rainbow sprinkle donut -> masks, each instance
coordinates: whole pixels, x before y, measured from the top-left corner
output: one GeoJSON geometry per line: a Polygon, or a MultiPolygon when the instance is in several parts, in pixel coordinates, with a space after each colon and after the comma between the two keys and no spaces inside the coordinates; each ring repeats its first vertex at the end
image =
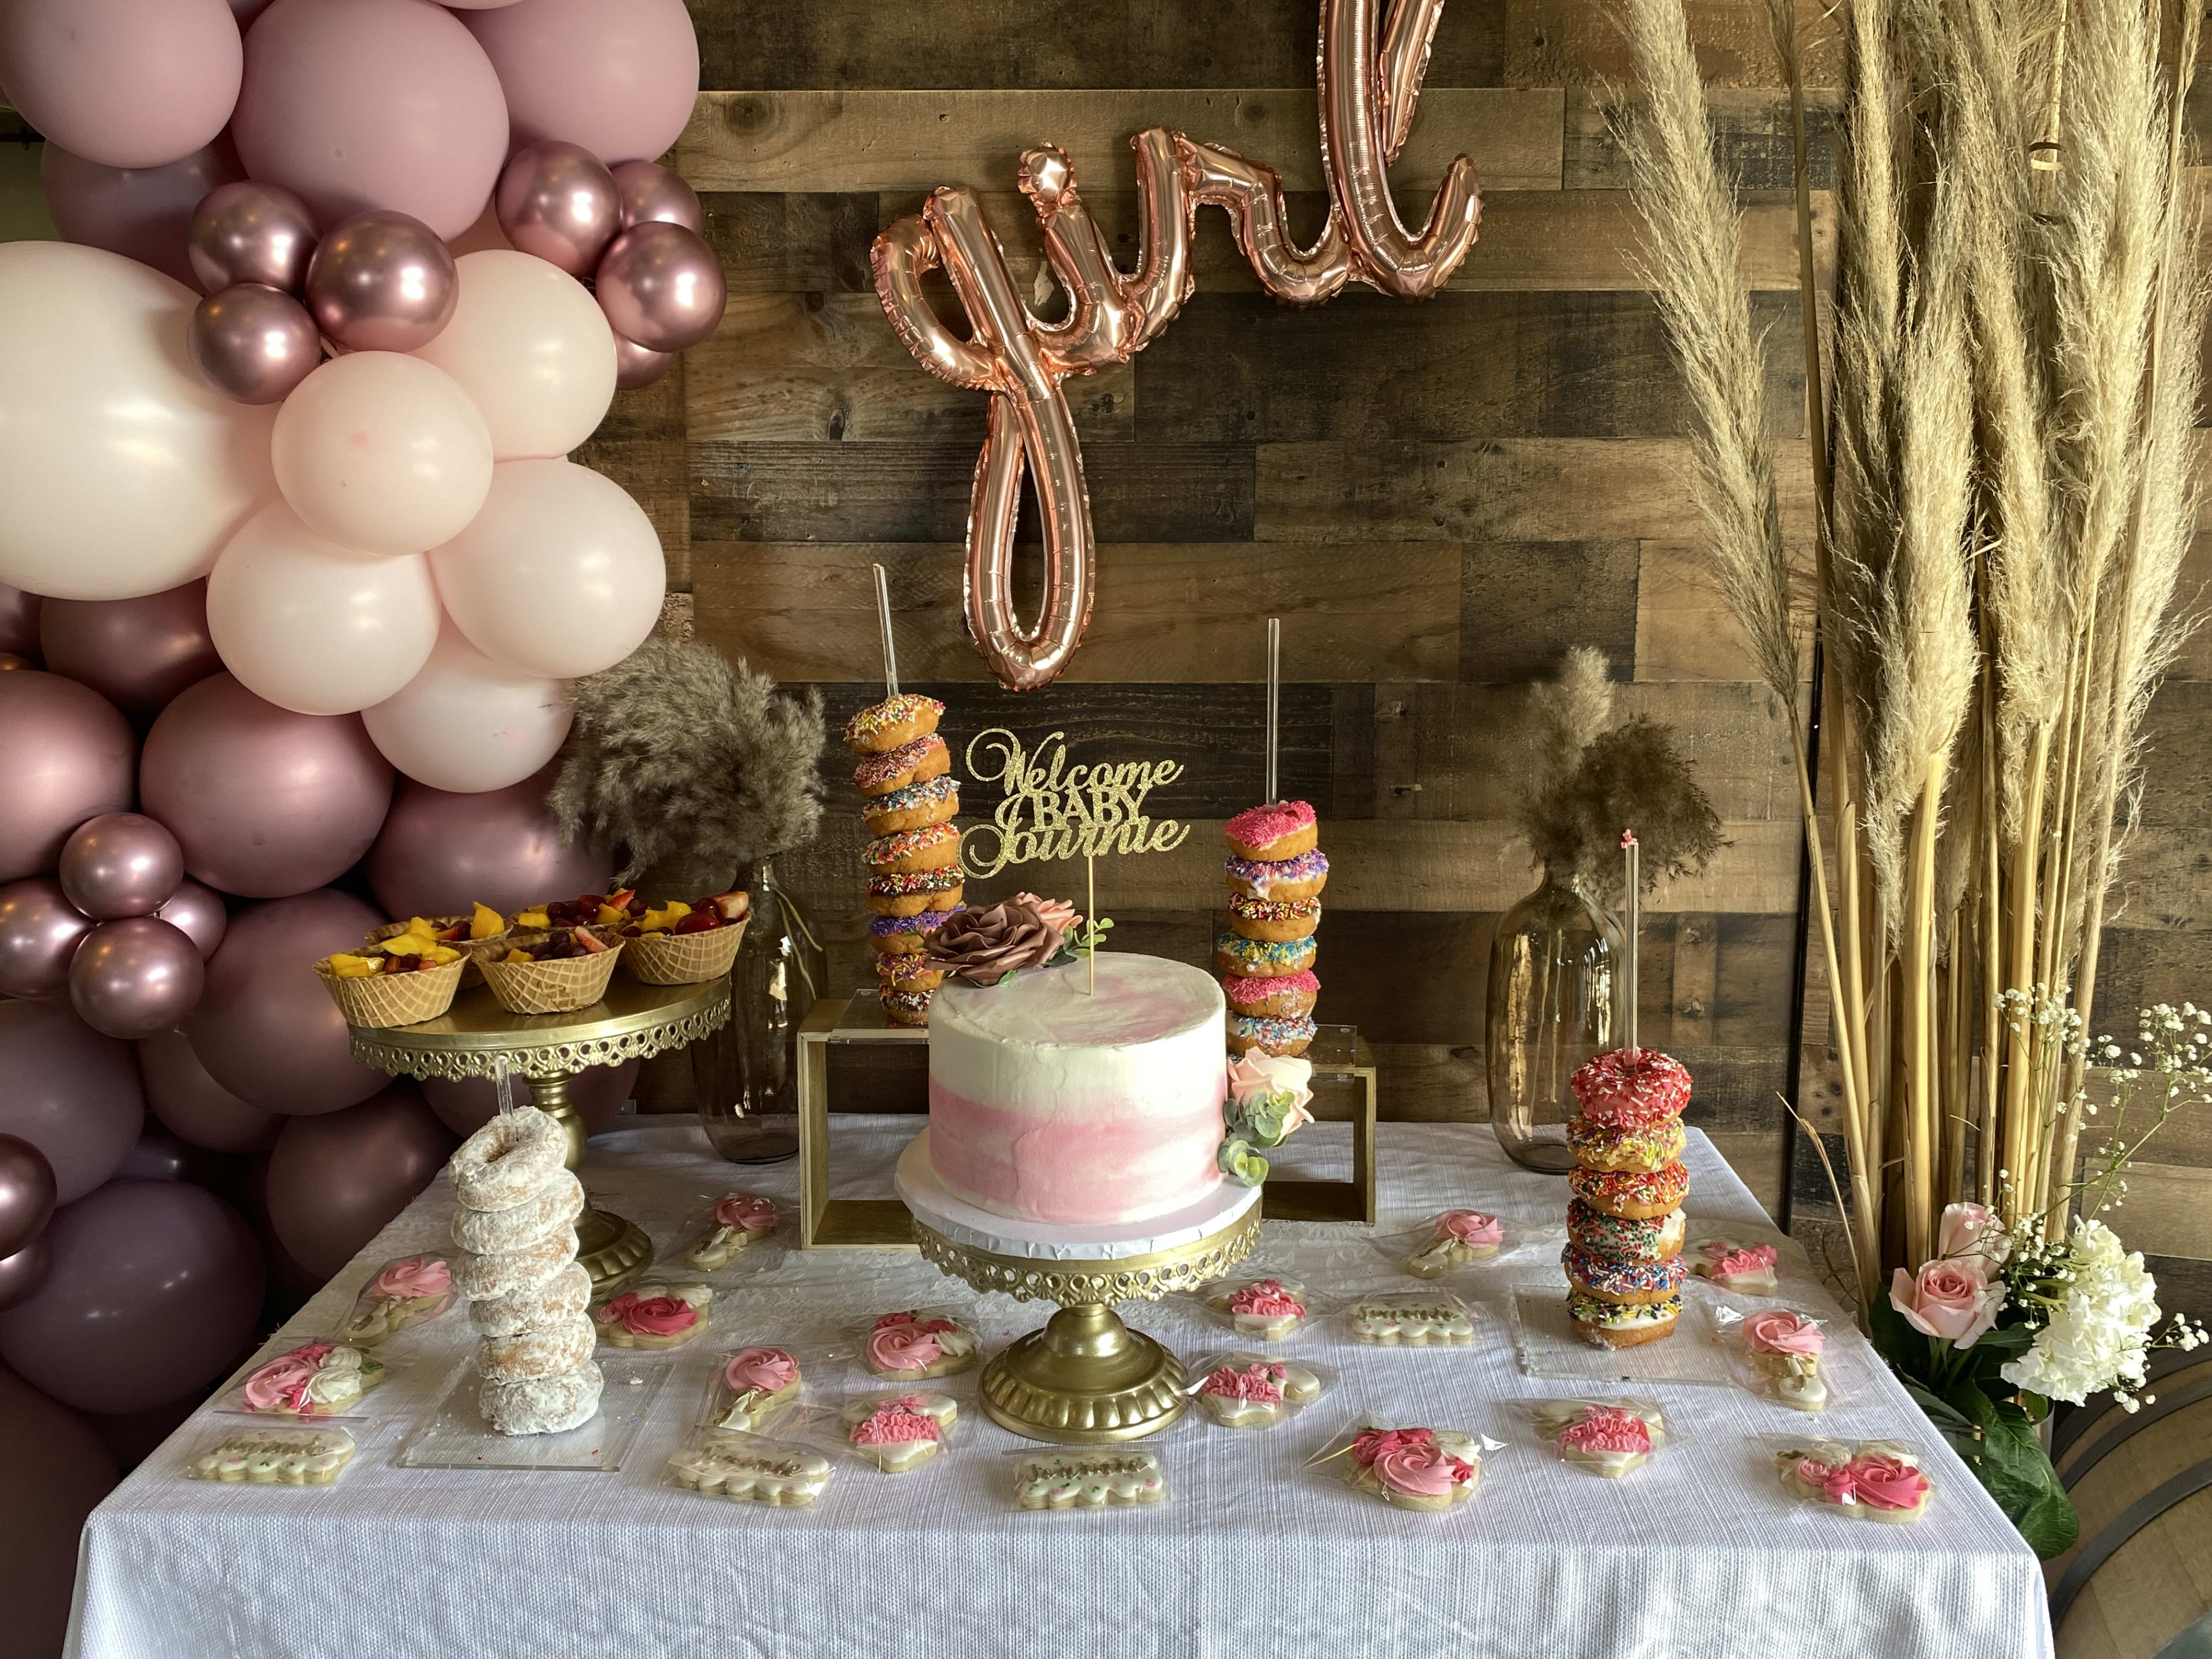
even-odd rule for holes
{"type": "Polygon", "coordinates": [[[1294,974],[1312,967],[1317,956],[1317,947],[1311,937],[1285,941],[1273,941],[1251,939],[1226,931],[1218,935],[1215,943],[1216,967],[1222,972],[1261,978],[1294,974]]]}
{"type": "Polygon", "coordinates": [[[853,715],[843,728],[843,740],[852,749],[870,755],[894,750],[920,737],[934,732],[945,708],[939,700],[917,694],[902,694],[863,709],[853,715]]]}
{"type": "Polygon", "coordinates": [[[1574,1073],[1570,1081],[1583,1115],[1594,1123],[1626,1128],[1652,1127],[1679,1116],[1689,1103],[1692,1087],[1690,1074],[1679,1061],[1653,1048],[1619,1049],[1594,1057],[1574,1073]]]}
{"type": "Polygon", "coordinates": [[[956,823],[937,823],[901,831],[871,841],[862,850],[861,861],[877,873],[938,870],[950,866],[957,861],[961,833],[956,823]]]}
{"type": "Polygon", "coordinates": [[[1686,1145],[1686,1133],[1679,1119],[1671,1117],[1654,1126],[1633,1128],[1599,1123],[1575,1115],[1566,1125],[1566,1141],[1578,1164],[1593,1170],[1655,1171],[1680,1158],[1686,1145]]]}
{"type": "Polygon", "coordinates": [[[1597,1299],[1611,1303],[1640,1303],[1662,1300],[1675,1295],[1688,1275],[1678,1255],[1649,1262],[1628,1260],[1571,1243],[1562,1253],[1562,1262],[1573,1285],[1597,1299]]]}
{"type": "Polygon", "coordinates": [[[1592,1208],[1611,1215],[1637,1218],[1663,1214],[1680,1206],[1688,1189],[1688,1176],[1686,1167],[1677,1161],[1657,1171],[1599,1171],[1577,1168],[1569,1172],[1570,1191],[1592,1208]]]}
{"type": "Polygon", "coordinates": [[[950,753],[941,738],[932,732],[892,750],[870,756],[854,768],[854,783],[863,795],[874,796],[948,774],[950,766],[950,753]]]}
{"type": "Polygon", "coordinates": [[[1312,896],[1318,894],[1325,884],[1330,866],[1327,856],[1316,848],[1289,860],[1268,861],[1234,857],[1226,860],[1226,876],[1232,889],[1259,899],[1273,896],[1278,888],[1306,887],[1309,891],[1284,896],[1312,896]]]}
{"type": "Polygon", "coordinates": [[[1567,1209],[1567,1224],[1570,1238],[1575,1243],[1619,1258],[1655,1261],[1680,1254],[1686,1224],[1679,1210],[1656,1218],[1632,1218],[1612,1215],[1591,1207],[1578,1198],[1572,1198],[1567,1209]]]}
{"type": "Polygon", "coordinates": [[[1228,1047],[1232,1053],[1243,1054],[1255,1048],[1273,1056],[1292,1056],[1303,1054],[1315,1036],[1315,1022],[1309,1017],[1285,1018],[1239,1015],[1231,1015],[1228,1023],[1228,1047]]]}

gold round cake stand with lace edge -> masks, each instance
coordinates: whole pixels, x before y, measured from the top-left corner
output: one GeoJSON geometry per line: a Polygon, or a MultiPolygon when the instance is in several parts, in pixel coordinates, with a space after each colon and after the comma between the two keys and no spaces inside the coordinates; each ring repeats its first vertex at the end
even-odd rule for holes
{"type": "Polygon", "coordinates": [[[1176,1422],[1187,1405],[1182,1366],[1155,1339],[1127,1328],[1114,1310],[1120,1301],[1152,1301],[1218,1279],[1250,1254],[1258,1239],[1261,1213],[1255,1203],[1215,1232],[1164,1250],[1132,1257],[1048,1261],[1002,1255],[948,1237],[916,1216],[913,1225],[921,1253],[943,1272],[979,1290],[1061,1304],[1044,1327],[1016,1340],[984,1366],[979,1390],[987,1415],[1015,1434],[1058,1443],[1098,1444],[1141,1438],[1176,1422]]]}
{"type": "MultiPolygon", "coordinates": [[[[720,1028],[729,1018],[731,987],[726,976],[702,984],[649,986],[618,974],[600,1001],[573,1012],[522,1016],[505,1011],[483,986],[462,992],[445,1014],[410,1026],[388,1028],[349,1027],[353,1057],[374,1069],[425,1080],[495,1079],[502,1073],[530,1083],[533,1104],[561,1124],[568,1139],[567,1168],[579,1172],[588,1135],[568,1094],[570,1081],[585,1069],[642,1060],[683,1047],[720,1028]]],[[[594,1301],[616,1293],[642,1274],[655,1257],[651,1239],[637,1224],[589,1202],[576,1223],[578,1258],[591,1275],[594,1301]]]]}

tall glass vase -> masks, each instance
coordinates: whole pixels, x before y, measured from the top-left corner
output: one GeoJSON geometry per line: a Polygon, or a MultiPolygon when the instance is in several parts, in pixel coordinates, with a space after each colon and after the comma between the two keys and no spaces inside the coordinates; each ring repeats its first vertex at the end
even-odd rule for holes
{"type": "Polygon", "coordinates": [[[1575,1109],[1569,1079],[1587,1059],[1615,1046],[1626,1017],[1620,1006],[1624,939],[1618,922],[1595,902],[1576,874],[1547,867],[1541,884],[1506,912],[1498,923],[1489,967],[1486,1051],[1492,1126],[1501,1146],[1518,1164],[1537,1171],[1563,1174],[1573,1165],[1564,1126],[1575,1109]]]}
{"type": "Polygon", "coordinates": [[[722,1029],[689,1048],[702,1127],[721,1157],[737,1163],[771,1163],[794,1156],[798,1149],[798,1033],[820,981],[818,950],[811,933],[764,860],[746,880],[750,917],[732,969],[732,1017],[722,1029]]]}

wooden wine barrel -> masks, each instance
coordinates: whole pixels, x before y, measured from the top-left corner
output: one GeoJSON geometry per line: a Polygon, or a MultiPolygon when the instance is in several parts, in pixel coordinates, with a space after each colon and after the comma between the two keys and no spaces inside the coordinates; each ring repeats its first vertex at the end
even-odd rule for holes
{"type": "Polygon", "coordinates": [[[2045,1566],[2059,1659],[2212,1659],[2212,1358],[2201,1351],[2160,1355],[2147,1391],[2156,1398],[2131,1414],[2110,1405],[2072,1413],[2054,1436],[2055,1462],[2081,1519],[2076,1547],[2045,1566]]]}

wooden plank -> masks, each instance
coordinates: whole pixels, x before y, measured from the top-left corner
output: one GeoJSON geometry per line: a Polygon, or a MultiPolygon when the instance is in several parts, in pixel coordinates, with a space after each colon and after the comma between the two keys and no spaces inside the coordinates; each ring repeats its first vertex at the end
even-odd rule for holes
{"type": "MultiPolygon", "coordinates": [[[[1672,439],[1528,438],[1455,443],[1267,444],[1257,447],[1255,536],[1261,540],[1338,541],[1443,539],[1458,542],[1566,541],[1645,538],[1688,544],[1702,538],[1702,526],[1688,488],[1692,460],[1686,441],[1672,439]]],[[[1784,533],[1796,542],[1811,535],[1810,461],[1802,441],[1778,445],[1778,477],[1784,533]]]]}
{"type": "MultiPolygon", "coordinates": [[[[1684,437],[1692,419],[1655,302],[1644,293],[1520,294],[1446,294],[1415,307],[1374,294],[1345,295],[1331,304],[1327,328],[1263,295],[1200,295],[1137,360],[1138,435],[1150,442],[1249,441],[1264,442],[1445,441],[1515,437],[1684,437]]],[[[1803,365],[1795,295],[1757,295],[1752,301],[1754,323],[1765,337],[1766,407],[1774,436],[1802,435],[1803,365]]]]}
{"type": "MultiPolygon", "coordinates": [[[[1576,85],[1590,82],[1631,83],[1637,78],[1632,56],[1613,9],[1585,0],[1505,0],[1504,74],[1509,85],[1576,85]]],[[[1774,87],[1783,83],[1781,67],[1762,0],[1686,0],[1683,9],[1702,79],[1717,87],[1774,87]]],[[[1829,87],[1840,82],[1842,58],[1838,27],[1817,7],[1799,7],[1799,44],[1808,84],[1829,87]]]]}
{"type": "MultiPolygon", "coordinates": [[[[1256,593],[1283,619],[1285,672],[1298,681],[1450,678],[1459,668],[1461,554],[1446,543],[1415,543],[1364,546],[1358,561],[1315,561],[1289,544],[1112,544],[1099,548],[1097,595],[1091,624],[1064,683],[1248,683],[1265,678],[1265,631],[1252,619],[1256,593]]],[[[964,635],[962,547],[951,545],[700,542],[692,550],[701,637],[783,679],[859,681],[879,672],[871,565],[882,562],[892,574],[903,676],[916,681],[984,683],[989,672],[964,635]]]]}
{"type": "MultiPolygon", "coordinates": [[[[1671,683],[1699,680],[1738,681],[1759,678],[1759,671],[1747,639],[1722,593],[1707,543],[1662,540],[1644,542],[1640,548],[1635,665],[1638,679],[1671,683]]],[[[1808,619],[1812,600],[1812,549],[1808,539],[1798,539],[1791,544],[1800,614],[1808,619]]],[[[1800,641],[1800,676],[1810,680],[1810,625],[1805,627],[1800,641]]]]}
{"type": "MultiPolygon", "coordinates": [[[[1761,88],[1709,88],[1705,103],[1717,158],[1739,193],[1795,191],[1794,149],[1787,94],[1761,88]]],[[[1562,181],[1565,190],[1626,188],[1628,167],[1615,136],[1612,102],[1601,90],[1571,88],[1565,92],[1562,181]]],[[[1808,156],[1811,185],[1816,190],[1833,189],[1834,136],[1841,100],[1838,92],[1814,89],[1807,98],[1808,156]]],[[[1632,78],[1623,76],[1614,84],[1630,86],[1632,78]]]]}
{"type": "Polygon", "coordinates": [[[659,537],[667,566],[667,579],[672,588],[684,589],[690,583],[690,494],[684,424],[685,364],[681,356],[667,375],[650,386],[617,393],[605,417],[590,439],[572,453],[573,460],[615,479],[643,507],[659,537]]]}
{"type": "Polygon", "coordinates": [[[1637,639],[1638,544],[1629,539],[1471,543],[1462,549],[1458,675],[1464,681],[1503,681],[1546,678],[1555,672],[1568,647],[1592,646],[1624,669],[1635,659],[1637,639]]]}
{"type": "Polygon", "coordinates": [[[1671,975],[1669,982],[1671,1047],[1709,1047],[1712,1042],[1718,991],[1719,942],[1717,917],[1709,913],[1688,913],[1676,917],[1671,975]]]}
{"type": "MultiPolygon", "coordinates": [[[[1016,13],[987,0],[965,0],[926,8],[885,5],[879,0],[812,0],[804,7],[766,3],[764,0],[726,0],[694,8],[704,88],[918,88],[954,84],[975,88],[1079,88],[1113,86],[1200,88],[1221,85],[1230,75],[1243,84],[1297,85],[1313,74],[1316,12],[1309,0],[1260,0],[1231,7],[1192,6],[1177,0],[1139,0],[1105,8],[1083,0],[1046,0],[1016,13]]],[[[1436,35],[1424,82],[1430,88],[1496,86],[1504,68],[1504,15],[1498,7],[1462,1],[1448,9],[1436,35]]]]}
{"type": "MultiPolygon", "coordinates": [[[[1176,88],[702,92],[670,163],[701,191],[927,191],[949,183],[1003,190],[1011,185],[1022,149],[1042,141],[1058,143],[1108,187],[1121,177],[1132,132],[1164,125],[1267,161],[1292,191],[1322,190],[1316,95],[1310,84],[1276,89],[1199,90],[1176,88]]],[[[1433,187],[1456,154],[1469,154],[1488,190],[1556,189],[1560,185],[1563,99],[1557,88],[1516,90],[1435,87],[1424,94],[1411,138],[1391,176],[1401,192],[1433,187]]],[[[1403,210],[1418,222],[1427,208],[1410,203],[1403,210]]]]}
{"type": "Polygon", "coordinates": [[[872,191],[836,193],[703,191],[706,238],[716,252],[731,295],[792,292],[872,291],[870,249],[878,228],[878,197],[872,191]]]}
{"type": "MultiPolygon", "coordinates": [[[[891,443],[696,442],[690,447],[691,534],[699,541],[956,542],[964,538],[976,446],[961,440],[891,443]]],[[[1102,542],[1238,542],[1251,539],[1255,508],[1252,447],[1235,444],[1190,445],[1165,448],[1130,444],[1087,443],[1083,453],[1096,537],[1102,542]]]]}

